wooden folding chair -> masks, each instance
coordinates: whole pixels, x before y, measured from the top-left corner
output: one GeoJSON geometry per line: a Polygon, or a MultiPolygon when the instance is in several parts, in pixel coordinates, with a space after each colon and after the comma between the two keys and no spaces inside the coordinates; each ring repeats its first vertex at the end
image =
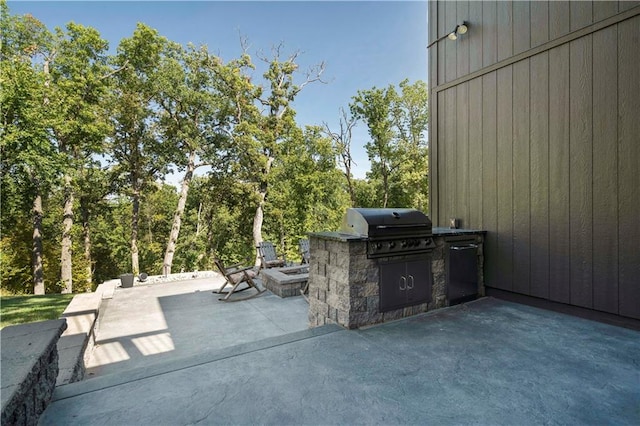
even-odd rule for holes
{"type": "Polygon", "coordinates": [[[304,264],[309,264],[310,259],[310,255],[309,240],[307,239],[300,239],[299,242],[299,249],[302,259],[301,263],[304,264]]]}
{"type": "Polygon", "coordinates": [[[282,267],[286,266],[286,259],[282,256],[278,255],[276,251],[275,246],[270,242],[264,241],[260,242],[257,248],[261,262],[260,263],[260,269],[266,269],[276,267],[282,267]]]}
{"type": "Polygon", "coordinates": [[[260,289],[253,280],[257,275],[252,266],[248,266],[242,267],[240,263],[226,268],[220,259],[214,258],[215,265],[226,280],[222,287],[216,292],[219,294],[227,294],[218,300],[228,302],[246,300],[258,296],[267,290],[265,289],[260,289]],[[258,292],[250,296],[231,299],[232,294],[241,291],[248,290],[246,289],[253,288],[258,292]],[[227,293],[222,291],[228,284],[232,287],[227,293]],[[248,287],[238,290],[238,288],[242,283],[246,283],[248,287]]]}

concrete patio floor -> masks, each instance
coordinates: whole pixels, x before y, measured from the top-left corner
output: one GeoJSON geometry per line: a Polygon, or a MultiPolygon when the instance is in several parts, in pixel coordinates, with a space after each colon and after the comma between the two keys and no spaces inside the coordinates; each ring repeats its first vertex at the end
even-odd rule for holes
{"type": "MultiPolygon", "coordinates": [[[[220,274],[216,277],[145,285],[139,284],[131,288],[118,288],[111,299],[102,300],[96,336],[96,344],[88,363],[85,378],[126,371],[177,358],[307,329],[307,315],[308,305],[301,297],[282,299],[268,292],[255,298],[239,302],[222,302],[218,300],[222,295],[211,292],[223,286],[224,278],[220,274]]],[[[238,293],[241,298],[256,293],[253,289],[238,293]]]]}
{"type": "MultiPolygon", "coordinates": [[[[281,299],[267,293],[249,301],[223,305],[204,288],[185,295],[160,295],[158,304],[168,326],[154,332],[169,333],[175,349],[172,357],[152,363],[125,361],[113,363],[108,375],[103,367],[102,376],[56,388],[54,399],[39,421],[43,425],[91,425],[288,424],[589,424],[640,424],[640,332],[489,298],[377,326],[349,331],[333,325],[306,330],[306,319],[300,312],[301,298],[281,299]],[[280,334],[261,336],[262,331],[218,347],[211,342],[235,335],[242,323],[233,320],[235,314],[259,328],[272,321],[280,334]],[[265,319],[265,310],[283,315],[281,324],[273,317],[265,319]],[[116,373],[118,365],[128,368],[116,373]]],[[[109,311],[115,309],[118,297],[111,301],[99,327],[108,329],[109,311]]],[[[128,354],[140,345],[133,344],[122,343],[128,354]]]]}

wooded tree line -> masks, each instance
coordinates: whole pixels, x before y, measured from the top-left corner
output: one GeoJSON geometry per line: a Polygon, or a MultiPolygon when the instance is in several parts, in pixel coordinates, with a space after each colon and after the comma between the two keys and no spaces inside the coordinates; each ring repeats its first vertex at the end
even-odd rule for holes
{"type": "Polygon", "coordinates": [[[293,104],[307,84],[323,84],[324,63],[305,71],[298,66],[298,53],[285,55],[283,45],[274,46],[270,56],[249,54],[246,40],[239,41],[241,55],[226,62],[204,46],[178,45],[144,24],[138,24],[132,35],[120,41],[113,55],[97,30],[74,23],[51,31],[33,16],[11,15],[4,0],[1,6],[0,95],[1,117],[1,264],[2,290],[15,293],[78,292],[90,290],[98,283],[126,272],[154,274],[211,269],[214,254],[231,263],[256,256],[255,245],[264,239],[272,241],[291,259],[297,259],[298,239],[314,231],[337,229],[346,207],[408,206],[428,210],[427,155],[427,89],[425,83],[404,81],[395,86],[357,91],[347,109],[341,108],[337,129],[325,123],[298,124],[293,104]],[[352,134],[357,122],[368,126],[370,141],[365,144],[372,168],[364,180],[353,177],[352,134]],[[164,183],[170,171],[181,174],[181,188],[164,183]]]}

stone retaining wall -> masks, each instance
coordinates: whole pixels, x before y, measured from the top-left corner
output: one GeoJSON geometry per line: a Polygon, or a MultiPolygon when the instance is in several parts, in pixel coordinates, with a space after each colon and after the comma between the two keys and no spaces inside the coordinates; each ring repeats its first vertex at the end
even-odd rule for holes
{"type": "Polygon", "coordinates": [[[35,425],[51,399],[55,387],[59,369],[57,343],[59,338],[66,327],[66,320],[61,319],[10,326],[0,330],[1,339],[2,387],[1,398],[2,404],[1,425],[35,425]]]}

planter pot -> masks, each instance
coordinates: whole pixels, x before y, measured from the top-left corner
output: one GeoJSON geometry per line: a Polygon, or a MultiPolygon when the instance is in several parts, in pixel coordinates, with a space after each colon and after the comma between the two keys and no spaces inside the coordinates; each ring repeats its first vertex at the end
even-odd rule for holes
{"type": "Polygon", "coordinates": [[[133,287],[134,279],[134,275],[132,274],[122,274],[120,277],[121,283],[121,287],[124,288],[129,288],[133,287]]]}

